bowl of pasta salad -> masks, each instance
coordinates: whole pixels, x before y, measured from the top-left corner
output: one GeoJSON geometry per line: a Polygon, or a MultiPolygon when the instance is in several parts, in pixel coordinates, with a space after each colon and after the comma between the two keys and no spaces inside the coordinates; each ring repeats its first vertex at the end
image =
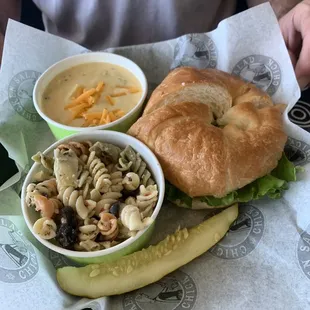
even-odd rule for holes
{"type": "Polygon", "coordinates": [[[115,54],[103,52],[92,52],[72,56],[64,59],[54,64],[43,73],[36,82],[33,92],[33,99],[35,108],[40,116],[47,122],[56,139],[61,139],[71,134],[93,130],[104,129],[126,132],[141,114],[148,89],[146,77],[140,67],[128,58],[115,54]]]}
{"type": "Polygon", "coordinates": [[[113,131],[97,131],[80,133],[67,137],[55,143],[43,152],[39,152],[32,157],[34,163],[26,177],[22,189],[22,210],[27,226],[38,241],[53,251],[64,255],[79,263],[86,264],[112,261],[142,248],[148,243],[154,229],[154,224],[163,202],[165,187],[164,177],[160,164],[151,150],[138,140],[126,134],[113,131]]]}

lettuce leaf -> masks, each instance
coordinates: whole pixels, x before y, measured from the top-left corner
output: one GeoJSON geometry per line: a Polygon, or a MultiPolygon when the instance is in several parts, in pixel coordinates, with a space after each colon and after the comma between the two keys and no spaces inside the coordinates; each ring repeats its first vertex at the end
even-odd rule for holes
{"type": "MultiPolygon", "coordinates": [[[[272,199],[277,199],[281,198],[283,191],[288,189],[288,182],[295,181],[297,180],[296,174],[299,168],[295,167],[293,163],[289,161],[284,152],[278,163],[277,167],[269,174],[256,180],[242,188],[232,192],[221,198],[219,198],[212,196],[208,196],[198,197],[202,202],[206,202],[210,206],[227,206],[237,202],[248,202],[252,200],[256,200],[262,197],[266,196],[272,199]]],[[[172,202],[178,200],[182,201],[187,206],[191,209],[192,203],[192,198],[175,187],[168,182],[166,182],[166,199],[172,202]]]]}

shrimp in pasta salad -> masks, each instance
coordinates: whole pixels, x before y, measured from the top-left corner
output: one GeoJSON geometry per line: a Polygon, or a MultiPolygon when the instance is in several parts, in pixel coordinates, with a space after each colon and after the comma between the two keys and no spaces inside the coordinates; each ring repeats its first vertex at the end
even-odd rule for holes
{"type": "Polygon", "coordinates": [[[130,145],[122,149],[110,143],[85,141],[80,142],[70,141],[57,147],[53,152],[53,156],[44,155],[39,152],[33,157],[34,161],[40,165],[39,178],[34,178],[27,188],[25,202],[28,207],[33,208],[38,212],[39,218],[34,224],[34,230],[41,238],[53,241],[61,247],[72,250],[81,251],[96,251],[112,247],[135,235],[139,231],[152,224],[151,216],[158,200],[158,188],[148,167],[141,156],[130,145]]]}

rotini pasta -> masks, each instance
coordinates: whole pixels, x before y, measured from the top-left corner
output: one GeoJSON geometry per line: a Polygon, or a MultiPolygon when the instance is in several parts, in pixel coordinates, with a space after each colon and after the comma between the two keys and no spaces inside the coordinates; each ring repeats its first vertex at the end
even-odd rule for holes
{"type": "Polygon", "coordinates": [[[84,220],[88,217],[92,217],[95,213],[96,206],[96,202],[95,202],[91,200],[84,200],[82,196],[80,196],[77,198],[76,205],[76,211],[79,217],[84,220]]]}
{"type": "Polygon", "coordinates": [[[54,178],[52,179],[46,180],[41,182],[37,184],[31,183],[27,186],[26,191],[26,204],[29,206],[34,205],[33,196],[39,194],[48,198],[49,198],[53,197],[57,195],[57,188],[56,179],[54,178]]]}
{"type": "Polygon", "coordinates": [[[152,223],[151,215],[158,199],[158,190],[149,170],[139,154],[134,151],[132,147],[128,146],[123,150],[111,144],[102,142],[70,142],[60,145],[55,149],[53,159],[39,152],[32,158],[41,165],[40,178],[47,178],[40,182],[30,183],[26,190],[26,205],[34,207],[41,217],[34,223],[34,231],[46,240],[55,239],[60,246],[78,251],[95,251],[109,248],[135,235],[138,231],[143,229],[152,223]]]}
{"type": "Polygon", "coordinates": [[[92,224],[96,225],[98,224],[98,220],[96,218],[90,217],[92,218],[88,218],[84,219],[83,223],[85,224],[83,225],[88,225],[92,224]]]}
{"type": "Polygon", "coordinates": [[[90,192],[90,199],[97,202],[101,199],[101,193],[96,189],[92,189],[90,192]]]}
{"type": "Polygon", "coordinates": [[[140,176],[139,178],[138,174],[132,172],[128,172],[130,173],[127,173],[122,182],[122,185],[123,183],[125,189],[129,191],[133,191],[137,189],[139,187],[140,183],[140,176]]]}
{"type": "Polygon", "coordinates": [[[58,199],[54,198],[48,198],[42,195],[38,194],[35,194],[33,198],[35,206],[36,206],[35,210],[40,212],[41,216],[44,217],[48,218],[52,218],[54,214],[58,214],[59,210],[62,206],[62,204],[58,199]]]}
{"type": "Polygon", "coordinates": [[[112,164],[116,164],[120,155],[121,149],[118,147],[114,145],[107,143],[100,142],[96,142],[92,147],[89,148],[90,152],[95,151],[97,157],[99,157],[105,164],[106,165],[112,164]]]}
{"type": "Polygon", "coordinates": [[[72,141],[65,144],[62,144],[57,147],[57,149],[62,150],[71,150],[79,157],[83,155],[88,155],[89,153],[89,148],[92,147],[92,143],[89,141],[87,141],[79,142],[72,141]]]}
{"type": "Polygon", "coordinates": [[[120,216],[122,224],[126,227],[131,231],[138,231],[143,229],[147,226],[149,226],[152,222],[151,218],[148,218],[142,219],[139,208],[136,206],[131,205],[126,205],[122,210],[121,212],[121,216],[120,216]]]}
{"type": "Polygon", "coordinates": [[[86,164],[92,177],[93,177],[93,184],[95,188],[96,189],[102,193],[103,193],[107,192],[110,187],[112,183],[110,179],[111,177],[107,170],[105,165],[96,155],[94,151],[93,150],[90,154],[86,164]]]}
{"type": "Polygon", "coordinates": [[[140,186],[140,192],[138,196],[137,194],[136,201],[136,205],[140,210],[141,213],[143,217],[148,216],[152,211],[156,204],[158,198],[158,194],[157,185],[150,185],[146,187],[143,185],[140,186]]]}
{"type": "Polygon", "coordinates": [[[146,163],[143,161],[139,153],[137,153],[133,150],[131,146],[126,146],[126,147],[120,154],[119,162],[117,168],[119,170],[123,172],[128,171],[135,172],[133,173],[139,174],[138,175],[141,180],[141,184],[145,186],[152,185],[156,182],[151,178],[151,174],[147,167],[146,163]]]}
{"type": "Polygon", "coordinates": [[[46,239],[51,239],[55,237],[56,235],[56,231],[57,227],[55,222],[51,219],[44,217],[40,218],[35,222],[35,223],[33,227],[35,233],[39,235],[40,235],[41,238],[46,239]]]}
{"type": "Polygon", "coordinates": [[[93,240],[95,239],[99,232],[99,228],[95,225],[93,224],[88,225],[80,226],[79,228],[80,234],[79,232],[78,238],[80,241],[93,240]]]}
{"type": "Polygon", "coordinates": [[[110,190],[113,192],[121,192],[123,189],[123,177],[121,172],[119,171],[117,171],[110,174],[111,178],[111,185],[110,190]]]}
{"type": "Polygon", "coordinates": [[[62,200],[63,205],[66,206],[72,207],[74,209],[76,208],[76,204],[77,200],[80,195],[80,191],[76,189],[73,187],[69,187],[65,188],[62,188],[57,197],[61,202],[62,200]]]}
{"type": "Polygon", "coordinates": [[[109,213],[101,213],[100,215],[100,219],[97,225],[104,240],[109,241],[114,240],[118,234],[119,230],[117,220],[115,216],[109,213]]]}
{"type": "Polygon", "coordinates": [[[78,182],[78,187],[81,191],[82,195],[84,199],[87,199],[90,194],[90,185],[92,182],[92,178],[88,170],[83,170],[79,177],[78,182]]]}
{"type": "Polygon", "coordinates": [[[102,199],[97,202],[96,210],[95,214],[98,215],[102,212],[104,211],[109,212],[109,210],[112,204],[118,201],[122,196],[123,195],[119,192],[108,192],[104,194],[103,194],[101,198],[102,199]]]}

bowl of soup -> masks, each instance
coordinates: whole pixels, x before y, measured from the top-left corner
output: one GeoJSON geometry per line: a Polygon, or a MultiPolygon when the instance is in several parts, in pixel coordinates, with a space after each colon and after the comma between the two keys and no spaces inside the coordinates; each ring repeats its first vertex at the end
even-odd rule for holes
{"type": "Polygon", "coordinates": [[[54,64],[45,71],[36,82],[33,92],[34,105],[39,115],[46,121],[55,137],[58,140],[75,133],[104,129],[126,132],[141,114],[147,93],[147,80],[141,68],[131,60],[122,56],[110,53],[100,52],[93,52],[69,57],[54,64]]]}

